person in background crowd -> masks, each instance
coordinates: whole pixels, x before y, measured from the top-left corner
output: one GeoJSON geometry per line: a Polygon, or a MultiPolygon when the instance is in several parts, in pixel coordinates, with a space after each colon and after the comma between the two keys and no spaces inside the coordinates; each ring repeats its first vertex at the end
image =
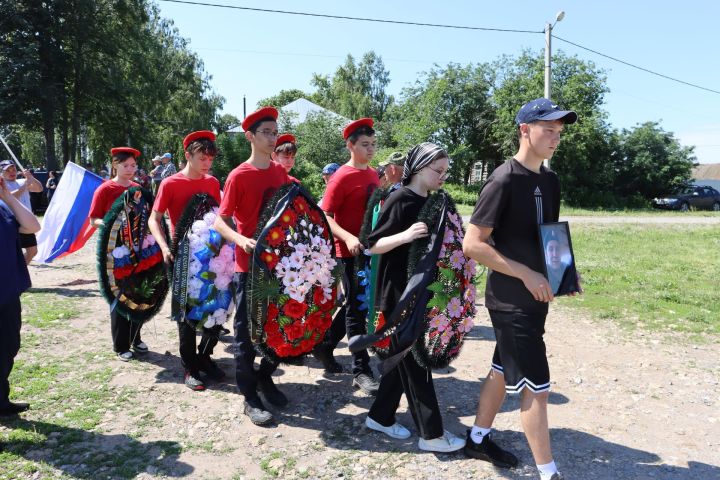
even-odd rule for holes
{"type": "MultiPolygon", "coordinates": [[[[43,191],[43,186],[33,175],[32,170],[23,170],[22,175],[26,178],[17,180],[18,172],[13,161],[8,160],[0,162],[0,169],[2,169],[2,176],[14,197],[18,199],[22,205],[32,212],[32,207],[30,197],[30,192],[36,193],[43,191]]],[[[37,240],[34,233],[20,233],[20,246],[25,250],[24,257],[27,265],[30,263],[37,253],[37,240]]]]}
{"type": "Polygon", "coordinates": [[[326,165],[325,165],[322,170],[322,178],[326,186],[332,176],[340,167],[340,165],[336,163],[331,163],[326,165]]]}
{"type": "Polygon", "coordinates": [[[384,176],[381,180],[382,183],[381,188],[390,188],[391,190],[395,190],[401,186],[400,181],[403,174],[403,166],[407,157],[400,152],[394,152],[389,155],[387,159],[379,163],[379,167],[383,168],[384,176]]]}
{"type": "Polygon", "coordinates": [[[40,225],[36,217],[13,195],[4,178],[0,176],[0,264],[2,268],[3,276],[6,281],[0,292],[0,359],[0,416],[13,416],[28,409],[30,404],[23,402],[11,402],[9,396],[10,392],[9,377],[14,364],[14,359],[19,350],[21,341],[21,294],[32,285],[24,256],[20,247],[20,235],[36,234],[40,229],[40,225]]]}
{"type": "Polygon", "coordinates": [[[169,153],[165,153],[161,156],[162,166],[161,179],[167,178],[177,173],[176,167],[172,162],[172,155],[169,153]]]}
{"type": "Polygon", "coordinates": [[[56,172],[51,170],[48,173],[48,179],[46,183],[46,194],[49,202],[51,201],[57,186],[56,172]]]}
{"type": "Polygon", "coordinates": [[[153,195],[157,195],[158,188],[162,179],[162,169],[163,171],[162,161],[160,156],[155,156],[152,161],[153,168],[150,170],[149,175],[151,178],[151,188],[153,195]]]}

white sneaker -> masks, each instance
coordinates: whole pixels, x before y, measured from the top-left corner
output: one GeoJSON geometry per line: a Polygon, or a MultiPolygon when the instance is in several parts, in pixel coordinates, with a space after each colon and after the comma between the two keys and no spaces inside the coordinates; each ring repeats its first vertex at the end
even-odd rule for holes
{"type": "Polygon", "coordinates": [[[466,442],[465,439],[458,437],[451,433],[445,430],[443,436],[428,440],[420,438],[418,442],[418,446],[421,450],[444,453],[456,451],[463,448],[466,442]]]}
{"type": "Polygon", "coordinates": [[[127,362],[133,358],[133,353],[129,351],[125,351],[127,352],[117,353],[117,355],[118,359],[124,362],[127,362]]]}
{"type": "Polygon", "coordinates": [[[134,350],[139,353],[144,353],[149,351],[149,347],[143,342],[138,343],[132,346],[133,350],[134,350]]]}
{"type": "Polygon", "coordinates": [[[396,439],[406,439],[411,436],[411,432],[406,428],[400,424],[396,422],[391,427],[386,427],[378,423],[368,416],[367,415],[365,423],[368,428],[384,433],[389,436],[396,439]]]}

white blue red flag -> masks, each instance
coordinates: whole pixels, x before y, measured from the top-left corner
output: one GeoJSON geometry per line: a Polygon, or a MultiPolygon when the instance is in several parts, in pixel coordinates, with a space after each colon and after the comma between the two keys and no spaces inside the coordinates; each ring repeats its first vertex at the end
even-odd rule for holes
{"type": "Polygon", "coordinates": [[[56,259],[81,249],[96,229],[90,225],[88,216],[94,192],[104,182],[101,177],[69,161],[65,169],[43,219],[42,229],[37,236],[38,244],[38,251],[37,260],[44,263],[49,263],[56,259]]]}

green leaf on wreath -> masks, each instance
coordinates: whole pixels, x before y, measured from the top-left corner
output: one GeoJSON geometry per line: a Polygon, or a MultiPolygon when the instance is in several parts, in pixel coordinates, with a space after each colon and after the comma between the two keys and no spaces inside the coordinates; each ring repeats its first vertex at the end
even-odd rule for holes
{"type": "Polygon", "coordinates": [[[454,281],[456,278],[455,272],[452,269],[448,268],[439,268],[440,273],[446,278],[451,281],[454,281]]]}
{"type": "Polygon", "coordinates": [[[285,294],[279,294],[277,297],[277,304],[283,304],[287,302],[290,298],[289,295],[285,294]]]}
{"type": "Polygon", "coordinates": [[[437,294],[443,291],[444,287],[442,283],[437,281],[427,286],[427,289],[437,294]]]}
{"type": "Polygon", "coordinates": [[[205,271],[200,274],[200,278],[207,280],[215,280],[216,276],[217,276],[216,273],[209,271],[205,271]]]}
{"type": "Polygon", "coordinates": [[[307,314],[308,316],[313,313],[317,312],[319,309],[320,308],[316,305],[313,305],[308,309],[307,314]]]}
{"type": "Polygon", "coordinates": [[[278,324],[283,328],[293,323],[293,319],[290,318],[286,316],[282,315],[278,316],[278,324]]]}

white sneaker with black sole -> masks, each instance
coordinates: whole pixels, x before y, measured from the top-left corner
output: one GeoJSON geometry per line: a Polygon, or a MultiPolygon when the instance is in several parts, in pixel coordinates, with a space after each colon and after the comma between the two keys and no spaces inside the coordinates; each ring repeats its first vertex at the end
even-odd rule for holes
{"type": "Polygon", "coordinates": [[[367,415],[365,423],[368,428],[384,433],[392,438],[401,440],[409,438],[411,436],[411,432],[407,428],[396,422],[392,426],[386,427],[378,423],[368,416],[367,415]]]}
{"type": "Polygon", "coordinates": [[[418,442],[418,446],[421,450],[435,452],[444,453],[453,452],[462,449],[465,445],[465,439],[456,436],[446,430],[443,436],[428,440],[420,438],[418,442]]]}

